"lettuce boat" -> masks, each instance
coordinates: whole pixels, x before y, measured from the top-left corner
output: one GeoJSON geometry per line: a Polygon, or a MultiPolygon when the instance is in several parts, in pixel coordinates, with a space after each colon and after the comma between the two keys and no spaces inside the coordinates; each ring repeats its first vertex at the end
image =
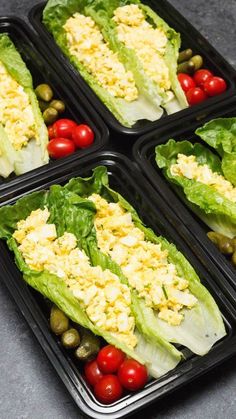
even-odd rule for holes
{"type": "MultiPolygon", "coordinates": [[[[163,173],[167,180],[172,183],[176,191],[184,201],[193,211],[201,219],[213,230],[231,238],[236,235],[236,190],[233,183],[235,174],[232,170],[235,164],[234,153],[223,153],[223,159],[200,143],[192,143],[188,141],[177,141],[170,139],[166,144],[160,145],[155,147],[156,158],[156,162],[159,168],[163,170],[163,173]],[[192,175],[194,166],[200,173],[205,171],[206,175],[202,174],[202,178],[192,175]],[[184,170],[186,175],[178,171],[183,163],[184,158],[188,163],[184,170]],[[182,158],[182,164],[178,163],[182,158]]],[[[200,128],[196,131],[204,140],[222,151],[222,145],[216,141],[216,133],[214,128],[214,137],[211,128],[215,125],[215,121],[202,128],[200,128]]]]}
{"type": "MultiPolygon", "coordinates": [[[[180,44],[180,36],[172,29],[149,8],[138,2],[117,2],[73,0],[49,0],[43,12],[43,22],[47,28],[53,35],[57,43],[64,53],[78,70],[85,80],[114,115],[124,126],[131,127],[139,120],[144,119],[153,121],[158,119],[163,115],[163,106],[168,113],[173,113],[188,106],[185,96],[179,84],[176,74],[178,51],[180,44]],[[166,35],[167,41],[164,58],[165,65],[168,69],[171,87],[171,91],[167,92],[159,87],[147,74],[136,53],[118,39],[115,22],[110,18],[116,8],[124,5],[135,4],[139,6],[155,27],[159,26],[166,35]],[[120,89],[115,89],[109,81],[105,83],[105,75],[97,68],[100,57],[104,52],[97,54],[94,68],[90,66],[91,58],[99,35],[97,34],[91,48],[83,43],[83,49],[76,54],[77,43],[85,36],[85,43],[91,37],[88,32],[86,37],[83,33],[85,27],[92,25],[91,21],[95,23],[109,49],[114,52],[119,61],[129,74],[128,79],[132,78],[132,82],[129,86],[128,90],[137,89],[137,95],[128,98],[128,94],[120,94],[126,90],[124,86],[120,89]],[[78,24],[74,24],[76,33],[72,32],[73,19],[81,15],[87,18],[78,30],[78,24]],[[82,54],[86,48],[89,52],[89,56],[82,59],[82,54]]],[[[127,75],[124,74],[116,84],[120,86],[127,75]]],[[[118,71],[112,73],[108,79],[113,80],[118,71]]],[[[107,59],[102,66],[103,70],[107,65],[107,59]]]]}
{"type": "MultiPolygon", "coordinates": [[[[77,246],[89,254],[93,266],[101,265],[103,270],[108,269],[115,274],[116,268],[109,258],[102,254],[96,246],[94,239],[94,225],[93,221],[95,212],[94,204],[88,200],[81,197],[58,185],[54,185],[47,191],[38,191],[20,199],[13,206],[5,206],[0,209],[0,237],[7,241],[7,245],[14,254],[16,263],[21,272],[26,283],[56,304],[71,320],[90,330],[97,335],[102,336],[105,340],[121,349],[129,356],[145,364],[153,377],[159,377],[175,367],[180,361],[183,354],[153,330],[143,323],[143,314],[134,294],[131,299],[131,310],[135,315],[135,328],[134,332],[138,343],[133,349],[109,331],[104,330],[91,320],[81,303],[68,286],[62,277],[46,269],[41,271],[33,269],[24,257],[14,234],[18,227],[18,222],[24,220],[34,211],[47,209],[50,214],[49,223],[55,224],[58,237],[62,237],[65,232],[74,234],[77,240],[77,246]]],[[[119,280],[125,284],[125,279],[121,276],[119,280]]]]}
{"type": "Polygon", "coordinates": [[[130,284],[125,274],[119,264],[112,260],[108,254],[103,253],[98,251],[98,242],[95,228],[87,243],[89,254],[93,263],[101,265],[103,267],[108,266],[124,281],[131,287],[135,305],[135,316],[141,329],[145,330],[149,329],[154,335],[159,336],[169,342],[180,344],[187,347],[196,354],[203,355],[208,352],[214,343],[223,337],[226,333],[220,312],[214,300],[208,291],[201,283],[199,278],[193,268],[182,254],[177,250],[175,246],[162,237],[157,237],[151,229],[146,227],[142,222],[133,207],[120,195],[109,187],[108,178],[106,168],[101,166],[95,169],[92,177],[84,179],[82,178],[76,178],[69,181],[66,188],[84,198],[89,198],[93,193],[98,194],[107,201],[113,203],[118,203],[126,211],[131,214],[132,220],[136,228],[143,232],[146,240],[154,244],[160,245],[162,250],[168,252],[168,259],[171,264],[175,265],[179,276],[187,279],[190,293],[197,299],[197,303],[190,309],[183,309],[183,321],[178,325],[172,325],[158,317],[158,312],[154,309],[146,304],[144,299],[139,294],[130,284]]]}
{"type": "Polygon", "coordinates": [[[138,0],[95,0],[88,5],[86,12],[96,20],[102,26],[107,28],[109,38],[121,53],[123,57],[130,56],[130,68],[135,70],[133,63],[139,68],[139,72],[143,75],[143,79],[153,84],[157,96],[161,96],[161,106],[170,114],[188,107],[186,98],[177,78],[177,62],[181,40],[180,35],[149,7],[138,0]],[[155,40],[155,36],[157,45],[154,50],[155,40]],[[156,55],[157,60],[153,59],[156,55]]]}
{"type": "Polygon", "coordinates": [[[49,159],[47,151],[48,134],[39,107],[37,99],[34,92],[31,75],[19,53],[10,39],[7,34],[0,34],[0,66],[1,78],[0,101],[1,109],[0,132],[1,136],[0,147],[0,176],[7,178],[13,171],[17,175],[24,173],[48,163],[49,159]]]}

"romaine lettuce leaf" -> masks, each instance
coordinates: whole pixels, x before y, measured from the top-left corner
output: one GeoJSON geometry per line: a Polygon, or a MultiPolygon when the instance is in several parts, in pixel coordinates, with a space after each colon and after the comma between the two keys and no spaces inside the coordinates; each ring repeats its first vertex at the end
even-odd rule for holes
{"type": "Polygon", "coordinates": [[[171,83],[171,88],[175,96],[172,100],[164,103],[164,106],[167,112],[167,113],[171,114],[178,111],[188,107],[188,103],[178,80],[177,73],[177,61],[179,53],[180,44],[181,44],[180,34],[175,32],[175,30],[169,27],[166,22],[162,19],[149,7],[145,5],[141,5],[142,9],[146,12],[147,16],[152,19],[154,23],[157,27],[161,27],[166,34],[168,39],[165,55],[165,61],[167,66],[169,70],[170,79],[171,83]]]}
{"type": "Polygon", "coordinates": [[[96,0],[89,2],[89,6],[85,8],[86,13],[92,17],[103,29],[103,33],[117,52],[122,60],[138,79],[136,80],[140,90],[149,91],[152,96],[158,98],[159,105],[161,96],[161,106],[170,114],[178,111],[187,107],[188,105],[185,95],[179,83],[177,76],[177,62],[180,45],[180,35],[176,32],[148,6],[143,4],[138,0],[96,0]],[[168,39],[166,50],[164,57],[165,62],[169,70],[171,84],[171,88],[174,94],[173,98],[169,99],[167,95],[161,91],[157,84],[152,81],[145,71],[142,64],[134,50],[125,47],[124,43],[119,41],[115,23],[112,19],[115,9],[122,6],[130,5],[131,4],[138,4],[146,16],[149,22],[155,27],[162,28],[168,39]]]}
{"type": "Polygon", "coordinates": [[[205,147],[198,143],[193,144],[187,141],[175,141],[171,138],[166,144],[157,146],[155,150],[156,154],[156,162],[159,168],[163,169],[163,173],[168,180],[175,185],[175,189],[196,214],[211,228],[216,231],[229,237],[234,237],[236,234],[236,204],[228,199],[207,185],[197,181],[180,176],[172,176],[170,169],[171,165],[175,163],[179,153],[187,155],[195,155],[199,164],[207,164],[213,172],[223,175],[220,158],[205,147]]]}
{"type": "MultiPolygon", "coordinates": [[[[153,95],[153,86],[144,77],[139,71],[139,66],[133,60],[133,56],[126,55],[127,51],[122,51],[119,56],[126,68],[131,67],[139,94],[138,99],[131,102],[113,96],[97,82],[95,77],[89,73],[84,65],[74,56],[70,52],[67,43],[66,34],[63,27],[69,17],[76,12],[89,15],[89,8],[85,9],[91,2],[90,0],[49,0],[43,12],[43,22],[47,28],[53,35],[57,43],[64,53],[78,70],[81,75],[98,96],[114,115],[124,126],[131,127],[137,120],[145,119],[153,121],[161,117],[163,111],[159,106],[161,99],[158,95],[153,95]]],[[[96,22],[110,46],[114,51],[120,53],[117,49],[117,43],[114,37],[106,23],[98,19],[96,22]]]]}
{"type": "Polygon", "coordinates": [[[10,141],[2,125],[0,125],[1,137],[0,152],[0,176],[7,177],[13,171],[18,175],[48,163],[49,159],[47,149],[48,136],[46,127],[43,120],[36,97],[34,93],[31,75],[15,46],[7,35],[3,33],[4,34],[0,34],[0,62],[4,65],[10,76],[20,84],[28,96],[32,107],[37,131],[39,139],[38,145],[34,139],[30,140],[28,144],[18,151],[15,150],[10,141]]]}
{"type": "MultiPolygon", "coordinates": [[[[184,278],[188,279],[190,292],[199,300],[196,306],[190,310],[184,310],[184,319],[179,326],[172,326],[161,320],[157,316],[155,311],[145,306],[143,298],[142,300],[135,291],[132,291],[134,300],[136,320],[140,322],[139,326],[142,327],[142,331],[147,331],[157,337],[160,337],[170,342],[178,343],[190,348],[192,352],[202,355],[208,352],[214,343],[223,337],[226,333],[220,312],[214,300],[208,291],[200,282],[200,280],[193,268],[181,253],[177,250],[175,246],[162,237],[157,237],[152,230],[144,226],[137,213],[133,208],[123,197],[113,190],[109,188],[107,172],[105,167],[99,167],[94,170],[92,177],[84,179],[80,178],[71,179],[66,186],[69,190],[74,192],[84,198],[93,193],[99,194],[110,202],[119,202],[121,206],[131,213],[134,224],[145,233],[146,239],[156,243],[160,243],[163,249],[167,249],[169,254],[168,258],[170,262],[176,265],[179,275],[184,278]]],[[[96,245],[91,238],[88,244],[91,259],[100,258],[95,261],[104,267],[109,265],[109,268],[119,275],[120,279],[128,283],[119,266],[107,256],[99,254],[96,245]]]]}
{"type": "MultiPolygon", "coordinates": [[[[109,343],[114,345],[122,350],[129,356],[141,362],[146,364],[150,374],[155,377],[159,377],[175,367],[181,359],[182,355],[175,347],[162,338],[158,337],[154,334],[139,327],[139,323],[142,324],[142,313],[139,313],[139,320],[135,332],[139,342],[133,351],[110,333],[102,331],[91,322],[77,299],[75,298],[62,279],[46,271],[42,272],[38,272],[34,271],[27,266],[12,235],[16,228],[19,220],[24,219],[34,210],[39,208],[43,209],[46,205],[50,212],[50,217],[49,222],[55,223],[58,236],[62,235],[65,231],[70,232],[76,235],[79,247],[84,249],[90,255],[93,265],[100,264],[104,269],[112,267],[112,262],[106,256],[101,254],[96,247],[93,235],[95,234],[93,220],[96,209],[91,201],[84,199],[60,186],[54,185],[47,191],[39,191],[18,200],[14,205],[0,208],[0,237],[6,240],[9,247],[14,253],[16,264],[23,274],[24,280],[31,286],[53,302],[73,321],[89,329],[94,333],[101,336],[109,343]]],[[[135,300],[131,304],[134,311],[135,300]]]]}
{"type": "Polygon", "coordinates": [[[198,136],[204,141],[216,150],[222,159],[222,170],[226,179],[236,186],[236,117],[232,118],[218,118],[210,121],[195,131],[198,136]]]}

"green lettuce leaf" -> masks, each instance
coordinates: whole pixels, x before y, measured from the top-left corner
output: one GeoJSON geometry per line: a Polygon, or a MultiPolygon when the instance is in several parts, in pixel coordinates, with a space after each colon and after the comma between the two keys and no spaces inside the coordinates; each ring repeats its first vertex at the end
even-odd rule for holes
{"type": "MultiPolygon", "coordinates": [[[[144,226],[137,213],[129,203],[119,194],[109,187],[107,171],[105,167],[99,167],[94,170],[92,177],[84,179],[80,178],[71,179],[66,186],[69,190],[74,192],[84,198],[95,192],[110,202],[118,202],[121,206],[132,214],[132,218],[135,225],[144,232],[146,239],[154,243],[160,243],[162,248],[168,250],[168,258],[170,262],[176,265],[178,274],[189,281],[189,288],[191,293],[198,299],[198,303],[190,310],[184,310],[184,319],[179,326],[172,326],[158,318],[157,313],[152,309],[145,306],[144,301],[134,290],[132,292],[135,309],[136,320],[143,331],[150,333],[169,342],[178,343],[190,348],[192,352],[202,355],[208,352],[214,343],[223,337],[226,333],[220,312],[214,300],[208,291],[200,282],[200,280],[193,268],[181,253],[177,250],[175,246],[162,237],[157,237],[151,229],[144,226]]],[[[107,256],[99,254],[94,239],[90,237],[90,242],[88,245],[91,259],[97,258],[96,263],[104,267],[107,266],[116,273],[118,274],[122,281],[128,282],[118,265],[107,256]]]]}
{"type": "Polygon", "coordinates": [[[195,155],[199,164],[207,164],[213,172],[224,175],[221,166],[221,162],[220,158],[205,147],[198,143],[193,144],[187,141],[175,141],[171,138],[166,144],[157,146],[155,150],[156,154],[156,162],[159,168],[163,169],[163,173],[168,180],[173,183],[177,192],[198,216],[213,230],[230,237],[236,236],[236,204],[231,201],[207,185],[181,176],[172,176],[170,169],[171,165],[176,163],[177,157],[179,153],[187,155],[195,155]]]}
{"type": "MultiPolygon", "coordinates": [[[[127,70],[131,66],[136,85],[139,93],[137,100],[129,102],[123,99],[114,97],[96,81],[96,78],[88,72],[85,66],[74,56],[70,52],[67,43],[66,34],[63,27],[69,17],[78,12],[88,16],[89,14],[87,6],[92,2],[89,0],[49,0],[43,12],[43,22],[47,28],[53,35],[56,42],[84,79],[114,115],[124,126],[131,127],[137,120],[145,119],[153,121],[160,118],[163,112],[159,105],[161,100],[157,95],[153,96],[153,89],[152,84],[145,80],[142,74],[140,74],[138,66],[133,60],[132,56],[126,55],[126,51],[122,51],[119,56],[127,70]]],[[[110,48],[119,53],[117,49],[117,43],[105,22],[97,20],[96,21],[105,39],[108,41],[110,48]]]]}
{"type": "Polygon", "coordinates": [[[33,111],[37,132],[39,139],[38,145],[34,139],[30,140],[28,144],[17,152],[13,147],[6,133],[2,124],[0,124],[1,143],[0,144],[0,175],[4,177],[8,177],[10,173],[14,171],[18,175],[26,172],[48,163],[49,159],[47,151],[47,146],[48,138],[47,129],[44,123],[39,107],[38,102],[34,93],[31,75],[15,46],[7,35],[3,33],[4,34],[0,34],[0,61],[5,67],[11,77],[21,85],[28,96],[33,111]]]}
{"type": "Polygon", "coordinates": [[[216,150],[222,159],[222,170],[226,179],[236,186],[236,118],[220,118],[212,120],[196,130],[196,134],[204,141],[216,150]]]}
{"type": "MultiPolygon", "coordinates": [[[[18,200],[14,205],[0,208],[0,237],[6,240],[9,247],[14,253],[16,264],[23,274],[23,278],[29,285],[56,304],[71,320],[89,329],[94,333],[101,336],[109,343],[114,345],[122,350],[129,356],[141,362],[146,364],[150,374],[155,377],[159,377],[175,367],[181,359],[182,355],[176,348],[160,337],[160,338],[150,332],[138,327],[142,320],[142,313],[138,314],[140,318],[135,331],[138,341],[137,345],[133,351],[110,333],[102,331],[91,322],[78,301],[62,279],[46,271],[41,272],[37,272],[29,268],[25,262],[12,235],[16,228],[19,220],[24,219],[34,210],[39,208],[43,209],[46,205],[50,212],[50,217],[49,222],[55,223],[58,236],[62,235],[65,231],[70,232],[76,235],[78,242],[78,246],[86,251],[90,256],[93,265],[100,264],[103,269],[112,268],[112,262],[104,255],[95,248],[95,243],[92,239],[94,232],[94,215],[96,210],[94,204],[90,201],[79,196],[58,185],[54,185],[47,191],[39,191],[18,200]]],[[[131,308],[134,310],[135,299],[131,308]]]]}
{"type": "Polygon", "coordinates": [[[187,100],[178,80],[177,73],[177,61],[181,42],[180,38],[180,34],[175,32],[175,30],[169,27],[166,22],[162,19],[149,7],[145,5],[141,5],[142,9],[147,13],[147,17],[151,19],[156,27],[161,27],[166,34],[168,39],[165,55],[165,61],[167,66],[169,70],[170,79],[171,83],[171,88],[176,97],[170,101],[165,101],[164,106],[168,114],[171,114],[180,110],[187,108],[188,104],[187,100]]]}
{"type": "Polygon", "coordinates": [[[168,114],[176,112],[189,106],[188,105],[185,95],[179,83],[177,76],[177,62],[180,45],[180,35],[167,25],[167,23],[162,19],[149,7],[143,4],[138,0],[115,0],[111,1],[107,0],[96,0],[90,2],[89,6],[85,8],[86,13],[90,15],[102,28],[106,39],[110,42],[112,46],[118,53],[121,59],[137,78],[136,82],[140,90],[142,89],[143,93],[150,92],[151,96],[158,98],[158,104],[165,108],[168,114]],[[128,5],[131,4],[138,4],[143,11],[149,22],[155,27],[162,28],[168,39],[164,60],[169,70],[171,84],[171,88],[174,94],[174,98],[170,100],[166,94],[162,92],[155,82],[152,81],[145,71],[142,64],[134,50],[125,47],[124,43],[119,41],[115,22],[112,19],[115,9],[119,7],[128,5]]]}

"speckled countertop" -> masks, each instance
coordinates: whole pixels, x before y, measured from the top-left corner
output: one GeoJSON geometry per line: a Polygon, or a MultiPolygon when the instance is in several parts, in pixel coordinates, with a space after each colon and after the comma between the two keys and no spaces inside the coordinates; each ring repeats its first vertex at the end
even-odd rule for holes
{"type": "MultiPolygon", "coordinates": [[[[5,287],[1,282],[0,290],[0,419],[73,419],[83,417],[49,362],[17,307],[5,287]]],[[[138,419],[144,415],[148,418],[185,419],[205,419],[209,418],[222,419],[230,419],[236,417],[236,356],[206,375],[171,395],[134,416],[138,419]]],[[[169,0],[211,43],[236,69],[235,36],[236,18],[236,0],[225,1],[219,0],[169,0]]],[[[0,15],[12,15],[20,17],[28,24],[27,15],[30,8],[40,2],[36,0],[0,0],[0,15]]]]}

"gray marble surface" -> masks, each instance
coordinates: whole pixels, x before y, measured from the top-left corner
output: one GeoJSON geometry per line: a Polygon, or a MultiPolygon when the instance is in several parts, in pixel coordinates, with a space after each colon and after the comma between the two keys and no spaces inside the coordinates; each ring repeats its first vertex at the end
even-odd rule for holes
{"type": "MultiPolygon", "coordinates": [[[[0,419],[71,419],[83,417],[47,359],[20,312],[5,287],[1,282],[0,290],[0,419]]],[[[205,419],[214,417],[216,419],[230,419],[236,417],[236,356],[206,375],[171,395],[134,416],[138,419],[144,415],[151,419],[162,417],[168,419],[205,419]]],[[[236,68],[235,37],[236,17],[236,0],[223,0],[169,0],[213,45],[236,68]]],[[[0,15],[13,15],[23,18],[28,25],[27,15],[30,8],[40,2],[36,0],[0,0],[0,15]]]]}

